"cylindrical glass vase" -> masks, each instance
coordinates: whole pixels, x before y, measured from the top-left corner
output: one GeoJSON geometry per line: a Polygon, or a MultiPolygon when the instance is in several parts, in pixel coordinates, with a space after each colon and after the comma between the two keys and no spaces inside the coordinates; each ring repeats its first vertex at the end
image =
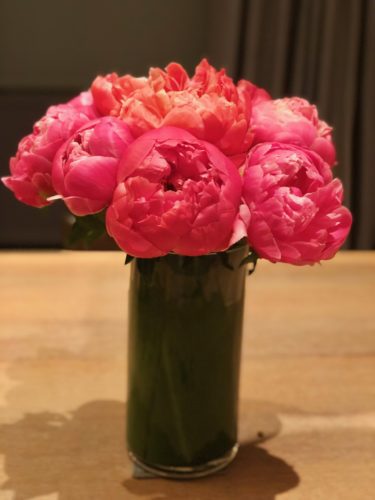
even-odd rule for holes
{"type": "Polygon", "coordinates": [[[129,293],[127,437],[127,445],[131,459],[144,469],[157,475],[171,478],[204,476],[225,467],[235,456],[238,448],[237,433],[238,392],[246,266],[242,264],[248,253],[248,247],[244,245],[224,252],[195,257],[189,257],[172,254],[159,258],[149,259],[135,258],[131,264],[131,277],[129,293]]]}

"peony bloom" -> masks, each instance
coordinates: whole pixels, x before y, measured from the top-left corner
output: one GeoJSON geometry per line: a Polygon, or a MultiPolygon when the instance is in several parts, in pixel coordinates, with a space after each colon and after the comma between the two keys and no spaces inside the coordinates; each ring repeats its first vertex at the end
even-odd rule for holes
{"type": "Polygon", "coordinates": [[[91,86],[91,91],[95,105],[99,112],[103,115],[109,115],[118,116],[120,113],[122,97],[126,95],[130,95],[139,90],[147,86],[147,78],[143,77],[134,77],[130,75],[126,75],[119,77],[116,73],[112,73],[105,76],[97,76],[91,86]]]}
{"type": "Polygon", "coordinates": [[[19,201],[35,207],[42,207],[52,203],[47,199],[55,193],[51,180],[52,161],[58,149],[74,132],[90,120],[97,114],[92,102],[91,92],[84,92],[66,104],[51,106],[47,111],[46,115],[36,122],[33,128],[33,133],[26,136],[20,141],[16,155],[10,159],[10,168],[11,176],[3,177],[2,181],[14,194],[19,201]]]}
{"type": "Polygon", "coordinates": [[[118,172],[119,183],[106,216],[107,231],[124,251],[134,256],[147,258],[161,256],[173,251],[179,254],[194,256],[223,250],[241,236],[241,229],[238,224],[238,215],[241,196],[241,178],[234,164],[214,146],[206,142],[199,140],[184,130],[173,127],[165,127],[147,133],[137,139],[129,146],[121,160],[118,172]]]}
{"type": "Polygon", "coordinates": [[[78,111],[84,113],[88,118],[92,119],[99,118],[100,114],[96,107],[95,108],[93,97],[91,91],[83,91],[79,95],[68,101],[67,105],[74,107],[78,111]]]}
{"type": "Polygon", "coordinates": [[[249,154],[245,166],[243,195],[251,213],[248,228],[248,236],[250,244],[260,256],[274,262],[285,262],[297,265],[312,264],[333,257],[345,240],[350,229],[352,218],[349,210],[342,206],[343,190],[341,182],[337,179],[333,179],[330,167],[315,152],[292,145],[277,143],[265,143],[254,147],[249,154]]]}
{"type": "Polygon", "coordinates": [[[134,140],[127,126],[123,121],[113,117],[103,117],[89,122],[64,143],[57,153],[53,163],[52,177],[53,185],[56,191],[64,201],[73,214],[81,216],[91,214],[101,211],[110,203],[116,184],[117,169],[119,164],[119,160],[127,147],[134,140]]]}
{"type": "Polygon", "coordinates": [[[297,145],[303,147],[310,148],[321,156],[325,162],[332,166],[336,160],[336,155],[331,135],[332,129],[323,121],[319,119],[316,107],[303,98],[293,97],[259,102],[253,107],[251,124],[254,135],[254,144],[265,142],[279,142],[297,145]]]}
{"type": "Polygon", "coordinates": [[[190,79],[182,66],[173,62],[167,66],[165,71],[159,68],[151,68],[148,78],[137,78],[127,75],[120,77],[114,74],[96,78],[92,86],[92,92],[95,104],[101,113],[118,116],[128,124],[134,136],[137,137],[151,129],[167,126],[173,126],[185,129],[198,138],[212,143],[228,156],[244,155],[252,145],[253,136],[250,126],[251,109],[253,104],[271,98],[265,91],[244,80],[236,86],[223,70],[217,71],[204,58],[197,67],[194,76],[190,79]]]}

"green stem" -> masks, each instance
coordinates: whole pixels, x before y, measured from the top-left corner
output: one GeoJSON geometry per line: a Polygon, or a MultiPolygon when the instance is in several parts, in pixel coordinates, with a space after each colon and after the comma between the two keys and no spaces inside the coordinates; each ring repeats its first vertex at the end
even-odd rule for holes
{"type": "MultiPolygon", "coordinates": [[[[181,411],[181,406],[178,400],[176,387],[175,387],[173,382],[174,378],[173,373],[173,368],[171,365],[171,360],[172,358],[165,348],[161,350],[166,374],[166,380],[168,385],[167,389],[170,396],[171,404],[174,415],[174,422],[179,442],[177,449],[181,450],[183,457],[189,462],[191,458],[191,455],[183,423],[183,415],[181,411]]],[[[164,347],[165,345],[164,341],[163,343],[164,347]]]]}

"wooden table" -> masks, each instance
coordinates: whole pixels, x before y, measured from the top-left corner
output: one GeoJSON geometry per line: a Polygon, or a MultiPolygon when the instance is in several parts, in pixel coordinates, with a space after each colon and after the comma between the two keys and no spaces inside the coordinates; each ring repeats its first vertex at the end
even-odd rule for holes
{"type": "Polygon", "coordinates": [[[241,390],[241,449],[235,462],[219,476],[190,482],[132,478],[132,468],[124,449],[126,302],[129,269],[123,266],[124,255],[119,252],[1,252],[0,261],[0,500],[117,500],[121,499],[166,500],[270,500],[274,499],[325,500],[373,500],[375,496],[375,253],[342,253],[334,260],[312,268],[299,268],[261,262],[255,274],[248,278],[241,390]]]}

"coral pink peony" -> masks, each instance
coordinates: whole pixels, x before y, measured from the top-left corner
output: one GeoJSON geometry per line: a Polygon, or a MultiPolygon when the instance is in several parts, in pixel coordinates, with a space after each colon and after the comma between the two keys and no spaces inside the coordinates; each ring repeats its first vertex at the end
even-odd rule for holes
{"type": "Polygon", "coordinates": [[[234,164],[213,145],[197,139],[185,130],[173,127],[165,127],[147,133],[137,139],[129,146],[121,160],[118,172],[119,184],[114,194],[113,201],[107,211],[106,222],[108,232],[125,252],[138,257],[157,257],[172,251],[184,255],[199,255],[223,250],[241,236],[241,230],[238,226],[238,215],[241,196],[241,178],[234,164]]]}
{"type": "Polygon", "coordinates": [[[251,109],[253,104],[271,98],[265,91],[244,80],[237,87],[223,70],[217,71],[204,58],[197,67],[194,76],[190,79],[182,66],[173,62],[167,66],[165,71],[159,68],[151,68],[148,78],[137,78],[127,75],[120,77],[114,74],[96,78],[91,88],[97,108],[103,113],[121,117],[130,127],[133,134],[137,137],[146,131],[168,125],[182,128],[190,132],[197,138],[211,142],[227,155],[231,156],[244,155],[249,149],[252,143],[253,136],[250,126],[251,109]]]}
{"type": "Polygon", "coordinates": [[[100,114],[94,104],[93,97],[91,91],[83,91],[79,95],[68,101],[67,105],[74,107],[78,111],[84,113],[88,118],[92,119],[99,118],[100,114]]]}
{"type": "Polygon", "coordinates": [[[331,168],[316,153],[296,146],[278,143],[265,143],[254,147],[249,154],[245,166],[243,195],[251,214],[248,229],[248,236],[250,244],[260,256],[274,262],[280,261],[298,265],[309,264],[332,258],[343,243],[350,229],[352,218],[348,209],[342,206],[343,189],[340,181],[332,178],[331,168]]]}
{"type": "Polygon", "coordinates": [[[134,140],[127,125],[122,121],[114,117],[103,117],[89,122],[64,143],[57,153],[53,163],[52,177],[53,185],[57,193],[61,196],[68,207],[75,215],[85,215],[99,212],[110,203],[116,184],[117,169],[119,164],[119,160],[127,147],[134,140]]]}
{"type": "Polygon", "coordinates": [[[91,90],[95,106],[102,115],[109,115],[118,116],[120,113],[121,103],[123,96],[129,96],[148,85],[148,80],[144,77],[134,77],[131,75],[126,75],[119,77],[116,73],[112,73],[105,76],[97,76],[91,86],[91,90]]]}
{"type": "Polygon", "coordinates": [[[252,112],[252,129],[254,133],[254,144],[273,141],[298,145],[298,146],[310,148],[316,152],[331,166],[335,163],[336,155],[331,135],[332,129],[323,121],[319,119],[316,107],[304,99],[296,97],[264,101],[254,105],[252,112]]]}
{"type": "Polygon", "coordinates": [[[46,199],[55,194],[51,181],[52,161],[58,149],[75,131],[97,115],[90,92],[85,92],[66,104],[51,106],[47,111],[46,115],[36,122],[33,128],[33,133],[25,137],[20,141],[16,155],[10,159],[10,168],[11,176],[1,178],[3,183],[11,190],[19,201],[35,207],[42,207],[52,203],[46,199]]]}

